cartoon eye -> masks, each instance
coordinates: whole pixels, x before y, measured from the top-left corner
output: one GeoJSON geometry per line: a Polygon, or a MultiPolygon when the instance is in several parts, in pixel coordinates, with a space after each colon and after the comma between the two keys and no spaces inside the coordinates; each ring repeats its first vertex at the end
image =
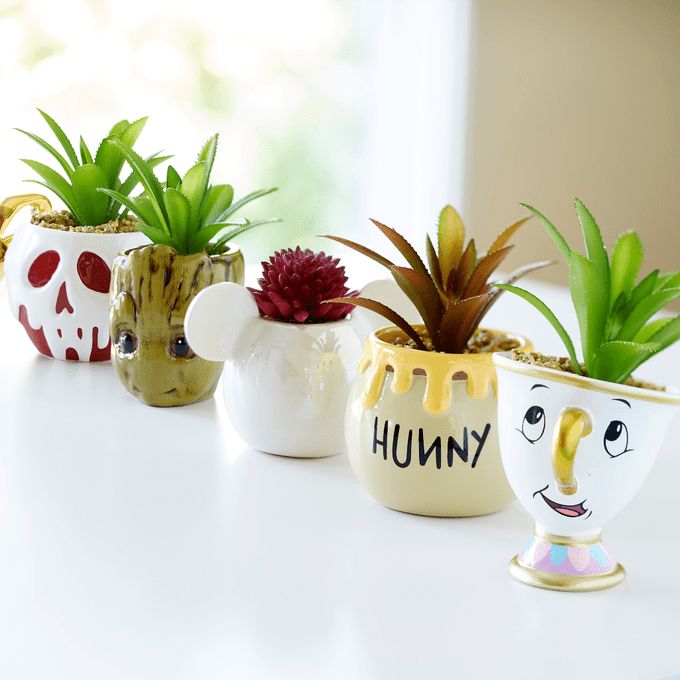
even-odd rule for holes
{"type": "Polygon", "coordinates": [[[106,262],[98,255],[90,251],[84,251],[79,257],[77,263],[77,268],[78,274],[83,284],[91,290],[101,293],[108,293],[110,286],[111,272],[106,262]]]}
{"type": "Polygon", "coordinates": [[[138,344],[138,340],[135,334],[128,330],[121,330],[118,334],[116,340],[116,344],[123,355],[132,355],[136,351],[138,344]]]}
{"type": "Polygon", "coordinates": [[[524,437],[532,444],[539,440],[543,435],[546,427],[544,410],[541,406],[533,405],[526,412],[523,419],[521,430],[520,430],[524,437]]]}
{"type": "Polygon", "coordinates": [[[35,258],[28,271],[27,277],[31,286],[38,288],[45,286],[50,281],[56,270],[60,261],[60,256],[55,250],[50,250],[42,253],[35,258]]]}
{"type": "Polygon", "coordinates": [[[183,359],[193,358],[194,354],[189,345],[188,340],[183,336],[181,335],[171,339],[169,347],[171,354],[178,358],[185,358],[183,359]]]}
{"type": "Polygon", "coordinates": [[[606,451],[610,457],[616,457],[628,451],[633,450],[628,448],[629,439],[627,426],[621,420],[612,420],[609,424],[605,432],[604,439],[604,446],[606,451]]]}

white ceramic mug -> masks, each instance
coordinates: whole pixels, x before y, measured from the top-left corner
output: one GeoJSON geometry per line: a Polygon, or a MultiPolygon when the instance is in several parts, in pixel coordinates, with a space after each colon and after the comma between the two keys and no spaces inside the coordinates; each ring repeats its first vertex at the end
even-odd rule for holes
{"type": "Polygon", "coordinates": [[[657,455],[680,401],[680,395],[596,380],[560,371],[518,362],[503,354],[496,354],[493,359],[497,369],[499,410],[498,423],[502,461],[509,481],[518,499],[537,524],[534,539],[511,563],[512,575],[532,585],[565,590],[590,590],[616,585],[623,577],[623,569],[614,561],[601,543],[600,536],[603,526],[628,503],[643,483],[657,455]]]}
{"type": "Polygon", "coordinates": [[[30,339],[41,354],[61,360],[105,361],[110,359],[110,341],[108,327],[108,297],[112,262],[120,251],[148,242],[147,238],[139,232],[125,233],[88,233],[57,230],[32,224],[28,215],[22,215],[5,255],[5,270],[9,302],[12,313],[21,323],[30,339]]]}
{"type": "Polygon", "coordinates": [[[309,324],[282,323],[261,317],[252,294],[242,286],[232,283],[220,283],[207,288],[196,296],[185,316],[185,332],[189,344],[197,355],[213,361],[226,361],[223,382],[226,407],[233,425],[244,441],[251,447],[268,453],[297,457],[319,457],[337,454],[343,450],[343,421],[345,405],[361,348],[361,343],[348,319],[325,323],[309,324]]]}

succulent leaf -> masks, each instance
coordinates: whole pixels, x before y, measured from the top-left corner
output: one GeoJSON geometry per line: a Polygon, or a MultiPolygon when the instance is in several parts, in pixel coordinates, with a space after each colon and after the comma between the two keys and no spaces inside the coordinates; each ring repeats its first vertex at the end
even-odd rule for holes
{"type": "Polygon", "coordinates": [[[531,205],[522,202],[521,205],[530,211],[543,225],[562,255],[566,263],[569,264],[570,259],[571,249],[567,242],[557,229],[544,215],[531,205]]]}
{"type": "Polygon", "coordinates": [[[353,303],[337,302],[337,299],[353,300],[357,293],[349,290],[346,285],[345,268],[339,264],[339,260],[321,252],[317,253],[298,247],[294,250],[290,249],[275,252],[268,262],[262,262],[262,276],[258,281],[260,289],[248,288],[253,295],[262,315],[276,320],[293,323],[314,323],[338,320],[347,316],[353,307],[353,303]],[[323,303],[332,300],[331,304],[323,303]]]}
{"type": "Polygon", "coordinates": [[[95,226],[105,223],[107,219],[108,198],[97,189],[107,187],[107,181],[103,171],[99,166],[92,164],[85,164],[76,168],[71,179],[74,198],[76,203],[79,207],[80,215],[83,224],[95,226]]]}
{"type": "MultiPolygon", "coordinates": [[[[101,142],[94,159],[84,139],[80,135],[78,149],[80,154],[79,158],[73,145],[57,122],[43,111],[38,110],[63,148],[66,156],[40,137],[30,132],[19,130],[51,154],[66,174],[66,179],[60,177],[59,173],[36,161],[26,162],[44,181],[38,183],[52,191],[64,202],[78,224],[96,226],[125,216],[131,208],[118,200],[118,194],[128,196],[139,182],[131,175],[123,182],[120,177],[124,159],[121,153],[112,143],[110,137],[121,137],[131,146],[137,139],[145,123],[145,118],[131,124],[126,121],[120,121],[114,125],[109,136],[101,142]],[[113,194],[105,191],[119,192],[113,194]]],[[[168,158],[155,154],[146,160],[154,167],[168,158]]]]}
{"type": "Polygon", "coordinates": [[[611,261],[611,303],[614,304],[622,293],[630,295],[638,275],[644,256],[642,244],[637,234],[630,230],[618,237],[613,250],[611,261]]]}
{"type": "Polygon", "coordinates": [[[488,249],[487,254],[490,254],[504,247],[519,229],[522,226],[532,217],[528,216],[520,219],[504,229],[499,235],[488,249]]]}
{"type": "Polygon", "coordinates": [[[396,326],[406,334],[416,345],[417,349],[425,351],[427,349],[422,339],[415,329],[402,317],[398,313],[382,303],[381,302],[366,298],[357,297],[355,298],[337,298],[327,301],[329,303],[341,302],[350,303],[355,306],[361,307],[380,315],[396,326]]]}
{"type": "Polygon", "coordinates": [[[37,109],[39,113],[48,125],[59,142],[62,146],[74,168],[78,166],[79,164],[78,158],[72,144],[63,130],[54,119],[41,109],[37,109]]]}
{"type": "Polygon", "coordinates": [[[502,284],[495,284],[497,288],[514,293],[528,302],[543,315],[557,333],[564,344],[569,355],[572,367],[577,374],[582,375],[582,371],[578,361],[574,345],[569,334],[549,307],[534,294],[524,289],[510,285],[502,284]]]}
{"type": "Polygon", "coordinates": [[[435,337],[438,332],[442,317],[443,311],[440,297],[432,280],[429,276],[419,271],[394,265],[391,269],[393,277],[401,289],[414,304],[422,318],[431,338],[435,337]]]}
{"type": "Polygon", "coordinates": [[[442,281],[447,282],[453,270],[457,268],[462,254],[465,238],[465,226],[458,212],[450,205],[446,205],[440,213],[438,223],[438,252],[442,281]]]}
{"type": "Polygon", "coordinates": [[[430,276],[421,258],[413,246],[409,243],[407,239],[390,227],[381,223],[374,219],[370,220],[393,244],[399,251],[409,264],[413,270],[417,271],[428,277],[430,276]]]}

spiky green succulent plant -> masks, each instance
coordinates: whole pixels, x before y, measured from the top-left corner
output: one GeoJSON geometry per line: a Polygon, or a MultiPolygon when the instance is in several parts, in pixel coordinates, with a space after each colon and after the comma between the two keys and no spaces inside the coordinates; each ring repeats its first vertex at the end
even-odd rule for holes
{"type": "MultiPolygon", "coordinates": [[[[541,221],[568,265],[570,294],[579,324],[582,353],[587,375],[593,378],[616,383],[625,382],[634,370],[654,355],[680,339],[680,316],[652,319],[654,315],[680,296],[680,271],[661,275],[658,268],[637,282],[643,258],[643,247],[639,237],[633,230],[619,236],[610,257],[607,253],[599,226],[584,203],[576,197],[575,204],[586,247],[586,256],[572,249],[557,228],[541,213],[530,205],[522,204],[541,221]]],[[[583,375],[572,339],[550,308],[536,296],[528,291],[511,285],[496,286],[517,294],[532,304],[551,324],[565,345],[574,371],[583,375]]]]}
{"type": "Polygon", "coordinates": [[[197,161],[182,177],[172,165],[168,166],[165,185],[161,183],[155,175],[151,165],[122,140],[112,140],[113,144],[127,161],[145,192],[139,196],[128,197],[115,190],[101,188],[101,192],[123,204],[139,217],[139,228],[152,242],[172,246],[179,254],[191,254],[205,251],[211,254],[219,254],[228,248],[228,242],[244,232],[257,226],[279,221],[275,219],[248,220],[233,218],[236,212],[250,202],[273,192],[276,188],[255,191],[234,202],[234,190],[230,184],[209,185],[218,143],[218,135],[214,134],[205,144],[198,155],[197,161]]]}
{"type": "MultiPolygon", "coordinates": [[[[60,172],[39,161],[28,159],[21,160],[37,173],[41,180],[27,180],[45,187],[61,199],[79,226],[98,226],[126,216],[127,208],[114,196],[106,196],[98,190],[103,188],[114,191],[117,196],[128,197],[138,185],[138,179],[133,173],[122,179],[124,157],[114,142],[118,140],[130,147],[135,144],[145,125],[147,118],[141,118],[131,123],[123,119],[114,125],[106,138],[101,141],[94,156],[81,135],[79,142],[79,155],[63,130],[53,118],[43,111],[38,110],[63,149],[63,153],[43,138],[29,131],[18,129],[48,152],[60,167],[60,172]]],[[[156,153],[148,157],[145,162],[151,168],[170,158],[156,153]]]]}

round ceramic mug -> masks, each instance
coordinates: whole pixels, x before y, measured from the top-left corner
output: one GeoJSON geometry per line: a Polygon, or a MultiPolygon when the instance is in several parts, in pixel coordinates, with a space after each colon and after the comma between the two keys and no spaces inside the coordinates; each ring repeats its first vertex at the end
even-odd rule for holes
{"type": "MultiPolygon", "coordinates": [[[[110,343],[108,327],[108,298],[112,262],[120,251],[149,241],[141,232],[123,233],[87,233],[52,229],[33,224],[25,217],[17,226],[5,255],[5,270],[10,308],[39,352],[48,357],[86,362],[110,360],[110,343]]],[[[13,197],[3,202],[3,211],[21,199],[19,207],[33,205],[42,211],[50,210],[49,201],[44,197],[33,195],[26,197],[13,197]]],[[[7,218],[2,227],[7,226],[7,218]]]]}
{"type": "MultiPolygon", "coordinates": [[[[345,440],[351,464],[360,482],[377,501],[390,508],[415,514],[447,517],[481,515],[500,510],[512,501],[513,495],[504,474],[499,454],[496,417],[495,374],[490,353],[450,355],[395,346],[392,342],[402,334],[395,326],[377,330],[369,336],[359,369],[361,374],[356,380],[349,398],[345,423],[345,440]]],[[[517,340],[518,347],[528,349],[530,343],[517,336],[511,336],[517,340]]]]}
{"type": "Polygon", "coordinates": [[[185,328],[188,341],[198,355],[213,361],[226,361],[223,383],[226,407],[234,428],[250,447],[269,453],[295,457],[319,457],[337,454],[343,450],[343,420],[345,405],[362,345],[348,318],[333,322],[310,324],[283,323],[262,318],[252,295],[244,287],[223,282],[210,287],[198,294],[186,313],[185,328]]]}
{"type": "Polygon", "coordinates": [[[511,572],[518,578],[532,585],[565,590],[591,590],[616,585],[623,577],[623,571],[602,545],[600,536],[603,526],[633,498],[649,472],[680,402],[680,395],[596,380],[560,371],[519,362],[498,353],[493,359],[498,373],[499,395],[498,425],[502,459],[508,479],[518,499],[536,523],[535,536],[524,551],[512,560],[511,572]]]}

